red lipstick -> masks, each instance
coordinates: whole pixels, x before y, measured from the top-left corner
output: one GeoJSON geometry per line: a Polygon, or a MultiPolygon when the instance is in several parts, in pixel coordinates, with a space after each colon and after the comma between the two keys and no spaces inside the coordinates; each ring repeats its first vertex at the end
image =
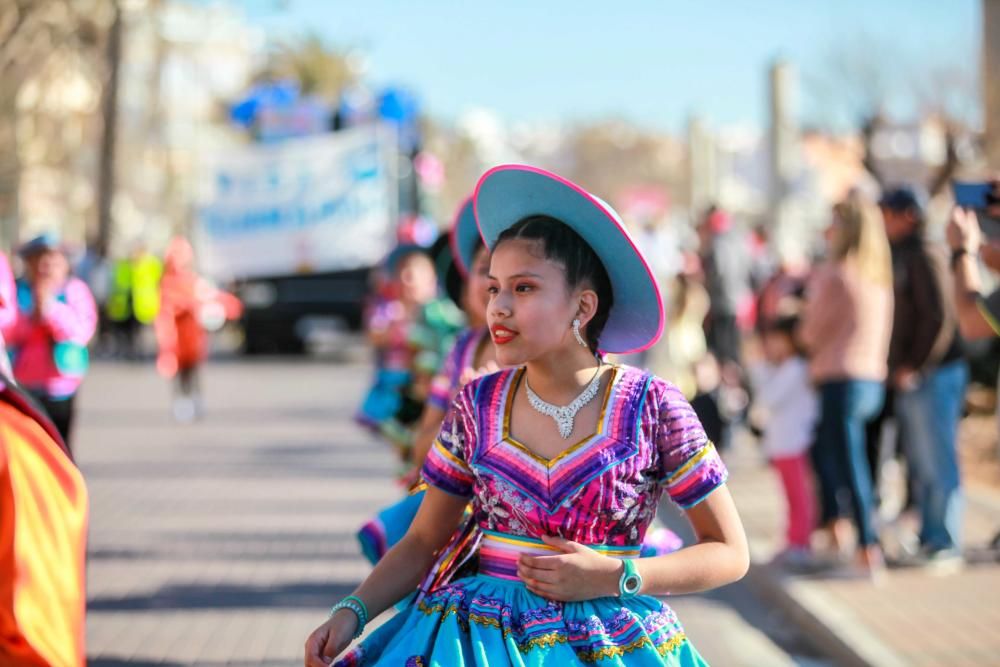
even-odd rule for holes
{"type": "Polygon", "coordinates": [[[496,345],[503,345],[508,343],[514,339],[519,333],[501,325],[494,325],[491,329],[492,339],[496,345]]]}

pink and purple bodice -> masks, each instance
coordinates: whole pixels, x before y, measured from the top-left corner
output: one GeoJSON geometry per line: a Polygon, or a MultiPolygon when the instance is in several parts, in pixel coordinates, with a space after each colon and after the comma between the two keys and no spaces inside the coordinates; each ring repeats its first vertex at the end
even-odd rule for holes
{"type": "Polygon", "coordinates": [[[513,393],[523,380],[524,369],[511,369],[485,376],[467,384],[454,400],[422,471],[427,482],[440,489],[472,500],[475,519],[482,530],[535,538],[553,534],[585,544],[622,547],[640,545],[664,489],[681,508],[693,507],[726,481],[726,469],[688,402],[674,385],[640,370],[617,365],[602,399],[601,416],[597,431],[549,461],[533,453],[510,435],[510,417],[513,393]]]}

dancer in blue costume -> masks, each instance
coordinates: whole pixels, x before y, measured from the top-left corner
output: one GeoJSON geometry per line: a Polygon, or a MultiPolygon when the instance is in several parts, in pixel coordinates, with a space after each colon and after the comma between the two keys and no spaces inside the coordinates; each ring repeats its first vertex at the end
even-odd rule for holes
{"type": "Polygon", "coordinates": [[[349,665],[704,665],[671,609],[655,596],[705,590],[737,581],[748,568],[748,548],[736,508],[725,485],[726,469],[686,400],[675,386],[638,369],[602,363],[599,351],[627,353],[647,348],[663,333],[662,302],[649,268],[613,211],[600,200],[558,176],[530,167],[511,165],[491,169],[476,186],[475,205],[480,231],[491,252],[489,326],[503,370],[467,383],[453,403],[422,470],[429,487],[411,528],[354,593],[333,607],[330,618],[311,634],[305,645],[306,667],[321,667],[343,652],[370,619],[413,591],[450,537],[470,498],[482,537],[477,574],[448,582],[420,597],[335,663],[349,665]],[[685,510],[698,542],[666,556],[638,558],[641,542],[663,492],[685,510]]]}

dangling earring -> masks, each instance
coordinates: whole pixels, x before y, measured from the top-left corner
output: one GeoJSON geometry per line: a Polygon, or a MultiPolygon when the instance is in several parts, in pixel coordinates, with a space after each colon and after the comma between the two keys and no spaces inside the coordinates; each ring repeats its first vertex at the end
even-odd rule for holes
{"type": "Polygon", "coordinates": [[[572,328],[573,334],[576,340],[580,345],[584,347],[589,348],[589,346],[586,342],[581,335],[580,330],[580,320],[576,317],[572,322],[572,328]]]}

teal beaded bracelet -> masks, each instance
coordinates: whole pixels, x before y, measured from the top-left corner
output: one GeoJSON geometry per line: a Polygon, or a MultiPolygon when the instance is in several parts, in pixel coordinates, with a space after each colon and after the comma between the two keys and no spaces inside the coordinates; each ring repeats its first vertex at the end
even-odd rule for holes
{"type": "Polygon", "coordinates": [[[329,615],[331,617],[341,609],[348,609],[355,613],[358,619],[358,627],[353,637],[358,638],[362,634],[369,619],[367,607],[361,599],[353,595],[345,598],[331,608],[329,615]]]}

